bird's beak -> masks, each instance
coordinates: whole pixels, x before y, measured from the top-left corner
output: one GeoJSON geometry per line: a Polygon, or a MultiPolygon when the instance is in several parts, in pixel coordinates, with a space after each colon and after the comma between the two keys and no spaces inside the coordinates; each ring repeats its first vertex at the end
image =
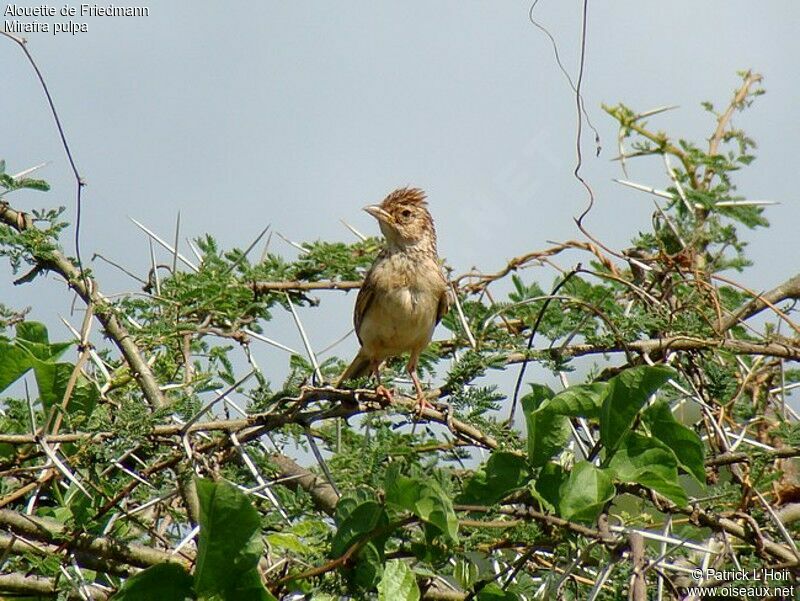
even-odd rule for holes
{"type": "Polygon", "coordinates": [[[377,205],[370,205],[363,208],[363,210],[372,216],[380,222],[387,223],[387,224],[391,223],[391,215],[386,211],[377,205]]]}

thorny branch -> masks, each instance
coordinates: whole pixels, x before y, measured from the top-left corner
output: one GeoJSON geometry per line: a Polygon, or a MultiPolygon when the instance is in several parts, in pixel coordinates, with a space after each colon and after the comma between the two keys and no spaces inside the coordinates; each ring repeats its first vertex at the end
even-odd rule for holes
{"type": "MultiPolygon", "coordinates": [[[[83,299],[121,354],[152,411],[135,435],[115,429],[113,418],[101,428],[68,419],[67,404],[79,374],[92,381],[85,336],[53,428],[0,434],[1,456],[0,563],[23,556],[54,557],[117,578],[166,561],[192,568],[196,544],[188,539],[178,553],[172,546],[197,519],[180,506],[175,473],[198,473],[216,478],[240,469],[258,482],[271,511],[285,516],[280,499],[296,499],[324,525],[336,519],[340,495],[327,463],[343,457],[314,449],[320,469],[307,468],[292,455],[291,432],[299,431],[337,451],[345,435],[358,431],[371,442],[371,424],[381,421],[393,430],[416,432],[434,425],[447,444],[393,448],[382,457],[385,462],[399,462],[422,449],[464,463],[447,472],[454,482],[475,477],[475,458],[484,451],[501,451],[516,459],[526,456],[517,433],[457,405],[481,383],[473,376],[427,391],[434,406],[414,415],[416,399],[395,391],[391,402],[373,389],[349,390],[295,383],[252,410],[242,410],[224,393],[207,413],[168,404],[163,390],[192,391],[201,384],[193,359],[207,350],[198,341],[213,334],[239,343],[254,373],[266,382],[250,351],[253,317],[240,316],[219,328],[203,315],[186,318],[175,350],[178,367],[170,378],[155,372],[94,280],[59,251],[36,255],[34,272],[55,271],[83,299]],[[78,521],[69,524],[30,514],[63,491],[68,481],[79,482],[99,501],[88,511],[91,523],[107,523],[110,532],[87,534],[78,521]],[[130,447],[104,465],[93,465],[83,454],[123,441],[130,447]],[[114,521],[131,527],[133,541],[113,533],[114,521]],[[108,473],[117,475],[114,486],[104,486],[108,473]],[[351,419],[359,428],[343,428],[351,419]]],[[[683,248],[680,252],[616,253],[598,243],[569,241],[513,258],[494,273],[472,270],[452,279],[456,293],[485,311],[472,320],[461,310],[460,331],[437,345],[439,357],[451,356],[457,369],[467,354],[482,361],[475,372],[532,359],[563,364],[572,358],[625,353],[610,371],[641,364],[670,363],[680,371],[680,403],[689,400],[702,411],[696,428],[707,437],[706,475],[710,484],[722,474],[738,486],[736,495],[716,506],[694,499],[683,508],[642,485],[614,484],[652,509],[724,537],[733,562],[743,547],[772,564],[798,566],[798,557],[787,531],[798,518],[796,501],[773,511],[777,525],[752,514],[765,488],[759,490],[757,470],[766,465],[779,472],[774,498],[795,500],[787,462],[800,457],[797,446],[785,445],[770,432],[777,423],[792,422],[783,363],[800,360],[799,341],[769,331],[759,334],[748,320],[768,309],[792,326],[779,302],[800,300],[800,274],[766,292],[757,293],[708,271],[688,247],[695,242],[658,210],[683,248]],[[512,316],[514,309],[542,298],[513,303],[494,303],[493,285],[527,267],[546,266],[564,273],[554,260],[567,250],[596,263],[596,271],[574,271],[608,285],[611,303],[657,313],[663,321],[628,338],[619,331],[602,302],[564,295],[551,301],[580,316],[571,332],[550,338],[552,345],[527,350],[520,344],[534,328],[524,314],[512,316]],[[701,362],[711,356],[715,368],[734,373],[736,392],[723,394],[701,362]],[[693,311],[698,298],[713,309],[702,316],[703,333],[681,329],[679,318],[693,311]],[[749,394],[758,419],[746,424],[733,418],[731,404],[749,394]],[[735,307],[723,302],[719,280],[750,296],[735,307]],[[591,341],[579,333],[589,319],[605,331],[604,342],[591,341]],[[486,335],[495,323],[502,332],[502,346],[486,335]],[[687,304],[677,296],[679,286],[696,291],[687,304]]],[[[544,570],[605,591],[605,579],[583,561],[596,548],[617,567],[626,556],[633,563],[628,589],[631,599],[646,599],[649,574],[669,570],[665,559],[688,541],[624,525],[612,531],[604,519],[592,525],[557,516],[533,495],[530,481],[491,505],[456,503],[452,506],[463,532],[503,532],[489,541],[452,549],[465,555],[477,553],[499,564],[494,581],[507,587],[522,572],[544,570]],[[578,553],[570,566],[552,555],[562,542],[578,553]],[[674,545],[654,561],[646,537],[674,545]],[[531,524],[546,534],[531,542],[531,524]],[[550,553],[547,559],[531,558],[542,549],[550,553]]],[[[318,556],[312,561],[270,549],[262,561],[262,572],[273,591],[289,592],[292,581],[317,581],[352,567],[370,542],[397,532],[397,546],[386,555],[416,562],[407,542],[421,528],[421,518],[408,515],[361,533],[338,557],[318,556]]],[[[716,172],[710,164],[698,167],[689,151],[641,123],[642,114],[629,116],[616,112],[622,126],[653,144],[647,153],[677,156],[686,173],[683,185],[705,190],[716,172]]],[[[361,282],[332,277],[322,281],[236,281],[257,295],[285,297],[285,292],[358,289],[361,282]]],[[[0,590],[54,596],[65,587],[60,577],[41,577],[20,571],[0,576],[0,590]]],[[[748,73],[709,141],[710,156],[731,136],[730,121],[735,111],[746,104],[761,76],[748,73]]],[[[478,589],[456,588],[453,581],[419,576],[423,599],[475,598],[478,589]]],[[[35,226],[29,216],[1,203],[0,221],[20,234],[35,226]]],[[[105,599],[110,589],[89,585],[75,588],[69,595],[105,599]]],[[[110,376],[100,400],[118,410],[110,376]]],[[[582,424],[575,437],[598,438],[597,425],[582,424]]],[[[574,448],[558,456],[558,467],[568,475],[574,448]]],[[[230,387],[230,397],[252,394],[230,387]]],[[[101,358],[91,357],[98,371],[104,369],[101,358]]],[[[672,182],[684,193],[671,167],[672,182]]],[[[297,518],[289,514],[289,535],[297,518]]],[[[566,387],[566,370],[559,372],[566,387]]]]}
{"type": "MultiPolygon", "coordinates": [[[[143,394],[153,408],[160,408],[166,406],[166,401],[150,368],[142,356],[133,339],[105,298],[101,294],[94,280],[83,274],[75,264],[58,250],[52,250],[46,255],[34,256],[39,269],[45,271],[53,271],[63,277],[69,287],[76,292],[85,303],[93,308],[96,316],[129,365],[133,376],[141,388],[143,394]]],[[[14,209],[5,203],[0,203],[0,221],[19,232],[35,227],[29,215],[14,209]]]]}

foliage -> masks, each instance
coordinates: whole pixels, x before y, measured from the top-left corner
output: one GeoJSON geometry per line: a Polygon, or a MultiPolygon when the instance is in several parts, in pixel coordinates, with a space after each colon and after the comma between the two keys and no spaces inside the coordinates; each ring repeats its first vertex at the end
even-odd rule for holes
{"type": "Polygon", "coordinates": [[[267,601],[274,598],[262,586],[256,567],[263,548],[260,532],[260,521],[258,513],[244,494],[223,481],[197,480],[196,485],[201,506],[198,550],[193,579],[181,565],[169,563],[156,564],[125,581],[115,599],[125,601],[156,599],[180,601],[195,596],[200,599],[247,599],[267,601]]]}
{"type": "MultiPolygon", "coordinates": [[[[762,208],[736,195],[734,176],[753,161],[754,142],[729,121],[759,94],[759,77],[747,72],[727,109],[717,112],[708,147],[651,130],[640,113],[622,104],[605,109],[619,123],[625,161],[648,155],[667,162],[670,175],[650,229],[638,233],[624,254],[574,241],[522,255],[497,274],[470,273],[453,278],[459,306],[443,319],[440,336],[422,358],[435,408],[416,417],[400,359],[384,367],[384,382],[394,382],[393,403],[372,391],[369,379],[357,391],[324,386],[339,375],[348,357],[287,356],[285,379],[273,365],[263,370],[252,357],[272,322],[291,319],[292,304],[326,309],[321,300],[360,279],[380,248],[380,240],[306,243],[294,259],[271,252],[256,260],[245,249],[222,250],[211,235],[196,240],[201,260],[172,271],[153,267],[143,293],[107,300],[89,270],[73,278],[64,265],[78,266],[59,249],[60,211],[43,210],[26,217],[7,202],[18,188],[48,189],[42,181],[9,176],[0,162],[0,251],[14,269],[31,268],[22,283],[47,270],[65,279],[97,316],[107,340],[82,329],[73,341],[51,342],[46,326],[9,307],[0,307],[0,390],[5,396],[0,417],[0,523],[28,546],[8,546],[2,572],[17,577],[15,592],[122,599],[392,599],[453,598],[487,600],[625,598],[637,578],[654,591],[659,580],[675,599],[690,582],[685,573],[713,561],[718,570],[793,564],[798,520],[775,521],[784,506],[800,499],[796,450],[800,436],[790,392],[800,373],[785,363],[800,358],[792,314],[800,291],[798,275],[758,299],[729,275],[749,264],[736,227],[767,228],[762,208]],[[517,271],[566,250],[587,253],[586,267],[548,282],[517,271]],[[632,537],[642,534],[651,569],[637,573],[632,537]],[[517,373],[526,368],[518,395],[499,372],[517,373]],[[39,521],[35,537],[24,525],[26,515],[39,521]]],[[[0,593],[11,589],[11,581],[0,575],[0,593]]]]}

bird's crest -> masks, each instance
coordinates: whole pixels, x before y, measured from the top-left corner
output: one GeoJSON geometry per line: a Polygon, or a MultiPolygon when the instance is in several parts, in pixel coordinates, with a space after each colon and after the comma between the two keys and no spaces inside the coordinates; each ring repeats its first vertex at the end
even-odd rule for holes
{"type": "Polygon", "coordinates": [[[421,189],[417,188],[404,187],[394,191],[387,196],[382,203],[383,207],[395,205],[406,204],[427,207],[426,193],[421,189]]]}

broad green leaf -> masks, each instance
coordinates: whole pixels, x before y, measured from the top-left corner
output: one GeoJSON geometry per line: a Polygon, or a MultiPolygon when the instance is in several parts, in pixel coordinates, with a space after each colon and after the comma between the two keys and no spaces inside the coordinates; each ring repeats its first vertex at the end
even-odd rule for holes
{"type": "Polygon", "coordinates": [[[17,338],[23,340],[43,345],[49,345],[49,339],[47,329],[45,325],[39,322],[29,321],[24,321],[16,324],[16,330],[17,338]]]}
{"type": "Polygon", "coordinates": [[[370,541],[361,548],[357,555],[357,564],[350,573],[349,577],[354,584],[362,589],[371,590],[375,589],[383,575],[383,557],[382,552],[374,542],[370,541]]]}
{"type": "Polygon", "coordinates": [[[30,353],[7,341],[0,341],[0,391],[4,390],[25,374],[32,366],[32,358],[30,353]]]}
{"type": "Polygon", "coordinates": [[[603,402],[600,417],[600,430],[601,440],[609,454],[613,454],[614,451],[631,428],[635,417],[650,396],[654,393],[671,377],[675,374],[674,369],[664,366],[649,366],[645,365],[627,369],[609,380],[610,389],[603,402]]]}
{"type": "Polygon", "coordinates": [[[17,337],[12,341],[0,337],[0,391],[5,389],[40,362],[53,362],[65,352],[73,343],[69,342],[50,344],[46,328],[43,324],[36,322],[23,322],[16,325],[17,337]]]}
{"type": "Polygon", "coordinates": [[[17,338],[15,341],[17,346],[28,352],[36,358],[42,361],[54,361],[60,357],[73,343],[67,342],[56,343],[47,345],[31,342],[17,338]]]}
{"type": "Polygon", "coordinates": [[[560,491],[561,486],[565,482],[569,475],[565,472],[561,466],[553,462],[549,462],[542,467],[538,476],[529,488],[533,496],[537,498],[548,510],[555,511],[559,505],[560,491]]]}
{"type": "Polygon", "coordinates": [[[354,509],[362,502],[368,500],[374,500],[370,497],[361,499],[350,495],[351,494],[346,494],[341,496],[336,505],[334,519],[337,524],[341,524],[354,509]]]}
{"type": "Polygon", "coordinates": [[[400,474],[398,465],[392,463],[386,471],[385,478],[385,492],[386,502],[415,513],[416,503],[422,496],[422,482],[417,478],[410,478],[400,474]]]}
{"type": "Polygon", "coordinates": [[[421,595],[414,574],[405,562],[398,559],[387,561],[383,571],[383,576],[377,587],[379,601],[418,601],[421,595]]]}
{"type": "Polygon", "coordinates": [[[238,577],[236,582],[230,587],[219,593],[213,594],[208,601],[276,601],[275,597],[268,592],[262,583],[260,574],[257,568],[253,568],[238,577]]]}
{"type": "Polygon", "coordinates": [[[569,438],[570,432],[568,419],[564,416],[553,412],[549,410],[549,403],[553,396],[553,391],[544,385],[532,384],[532,391],[520,399],[525,416],[527,431],[528,460],[532,466],[537,467],[543,465],[552,458],[555,453],[563,448],[569,438]]]}
{"type": "Polygon", "coordinates": [[[380,527],[386,526],[389,521],[383,506],[371,499],[360,504],[350,511],[339,525],[331,545],[331,557],[338,557],[345,553],[351,545],[364,535],[380,527]]]}
{"type": "Polygon", "coordinates": [[[665,496],[680,506],[685,506],[688,500],[685,492],[678,482],[677,461],[672,451],[657,439],[639,434],[635,432],[631,432],[611,459],[608,466],[615,474],[618,479],[625,482],[638,483],[653,489],[665,496]]]}
{"type": "Polygon", "coordinates": [[[392,466],[386,473],[385,486],[386,502],[413,513],[426,522],[436,527],[439,531],[453,542],[457,541],[458,522],[450,499],[435,480],[412,477],[406,477],[400,474],[396,467],[392,466]]]}
{"type": "Polygon", "coordinates": [[[463,492],[459,498],[459,503],[490,505],[500,500],[509,492],[524,485],[527,479],[527,465],[524,457],[509,452],[495,451],[485,463],[466,484],[463,492]]]}
{"type": "Polygon", "coordinates": [[[704,446],[698,435],[692,430],[679,423],[675,418],[668,404],[662,401],[658,401],[644,411],[643,418],[649,428],[652,435],[666,445],[675,455],[679,464],[703,486],[705,485],[704,453],[704,446]]]}
{"type": "Polygon", "coordinates": [[[593,522],[597,517],[607,502],[612,499],[616,491],[611,479],[605,471],[586,461],[581,461],[575,465],[566,481],[561,486],[559,492],[559,513],[565,519],[588,522],[593,522]]]}
{"type": "Polygon", "coordinates": [[[126,579],[123,585],[113,597],[113,601],[151,601],[155,599],[162,601],[182,601],[194,598],[192,587],[192,578],[181,565],[173,563],[162,563],[150,567],[126,579]]]}
{"type": "Polygon", "coordinates": [[[38,322],[28,321],[17,324],[16,329],[17,336],[15,341],[18,346],[28,351],[39,360],[46,361],[53,361],[60,357],[66,349],[73,345],[73,342],[63,342],[50,344],[47,330],[45,325],[38,322]]]}
{"type": "Polygon", "coordinates": [[[598,418],[605,397],[610,386],[603,381],[589,384],[572,386],[554,396],[548,404],[549,409],[556,413],[572,417],[598,418]]]}
{"type": "Polygon", "coordinates": [[[375,492],[364,488],[359,488],[342,494],[336,506],[335,516],[335,520],[338,524],[350,514],[357,506],[366,501],[375,500],[375,492]]]}
{"type": "Polygon", "coordinates": [[[34,367],[34,372],[41,400],[45,409],[48,410],[54,405],[60,405],[69,379],[75,366],[68,363],[56,363],[41,361],[34,359],[32,363],[34,367]]]}
{"type": "Polygon", "coordinates": [[[228,592],[232,594],[245,584],[250,597],[230,597],[259,599],[254,591],[258,590],[249,573],[254,570],[263,551],[260,530],[260,516],[243,493],[224,481],[216,482],[204,479],[197,479],[196,484],[200,505],[200,530],[194,580],[194,588],[198,596],[209,598],[217,595],[225,599],[228,592]]]}
{"type": "MultiPolygon", "coordinates": [[[[70,378],[75,368],[74,364],[63,362],[56,363],[33,360],[32,362],[38,389],[43,406],[47,410],[54,405],[60,406],[62,402],[70,378]]],[[[78,374],[75,384],[72,390],[67,408],[68,413],[80,411],[87,415],[91,414],[99,398],[99,389],[82,374],[78,374]]]]}

